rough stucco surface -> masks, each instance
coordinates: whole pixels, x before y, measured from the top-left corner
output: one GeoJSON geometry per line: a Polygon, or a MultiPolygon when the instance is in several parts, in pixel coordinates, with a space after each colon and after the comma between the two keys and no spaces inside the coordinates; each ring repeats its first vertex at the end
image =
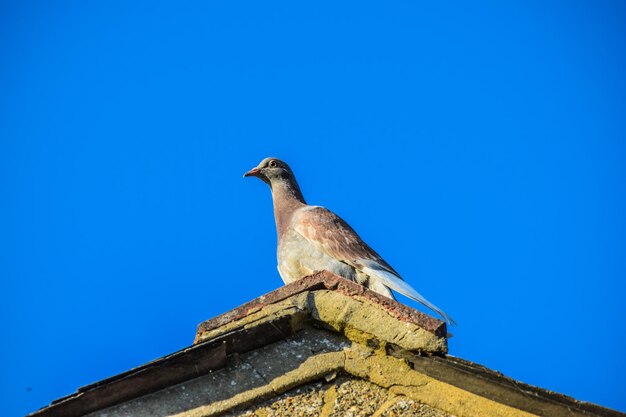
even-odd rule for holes
{"type": "Polygon", "coordinates": [[[545,403],[531,397],[525,398],[525,405],[529,400],[534,408],[510,406],[509,392],[493,382],[474,391],[463,388],[469,384],[456,385],[451,377],[464,371],[445,367],[430,359],[425,358],[430,367],[436,367],[441,374],[438,379],[428,372],[422,372],[419,358],[401,357],[393,354],[393,347],[372,335],[353,329],[340,334],[330,330],[306,326],[301,331],[282,340],[243,354],[230,355],[225,367],[204,376],[89,414],[90,417],[208,417],[225,415],[253,417],[290,416],[369,416],[376,417],[397,416],[516,417],[547,416],[582,417],[590,415],[582,411],[556,405],[545,408],[545,403]]]}
{"type": "Polygon", "coordinates": [[[346,333],[350,338],[331,331],[308,327],[293,336],[248,353],[230,357],[224,369],[91,414],[90,417],[163,417],[167,416],[186,417],[212,417],[270,401],[265,408],[249,409],[262,417],[265,410],[277,416],[361,416],[414,415],[419,412],[426,416],[451,415],[462,417],[529,417],[529,414],[478,396],[413,370],[405,360],[389,356],[384,342],[355,330],[346,333]],[[314,392],[300,391],[294,398],[284,394],[302,387],[309,387],[320,381],[329,381],[333,383],[314,392]],[[446,413],[433,414],[436,409],[446,413]],[[427,404],[426,408],[418,404],[427,404]]]}
{"type": "Polygon", "coordinates": [[[239,411],[224,414],[225,417],[282,417],[287,416],[304,417],[446,417],[450,415],[427,405],[422,404],[403,396],[397,396],[374,384],[360,379],[341,376],[334,381],[327,383],[319,382],[305,385],[264,403],[239,411]]]}
{"type": "Polygon", "coordinates": [[[257,397],[274,397],[279,389],[283,391],[309,382],[317,377],[316,371],[325,373],[324,367],[329,366],[328,372],[333,372],[333,363],[329,356],[351,346],[346,339],[337,334],[308,327],[296,336],[248,353],[230,358],[225,368],[202,377],[111,407],[88,414],[89,417],[162,417],[183,414],[187,416],[198,416],[215,415],[238,404],[254,401],[257,397]],[[279,382],[291,373],[286,385],[279,382]]]}

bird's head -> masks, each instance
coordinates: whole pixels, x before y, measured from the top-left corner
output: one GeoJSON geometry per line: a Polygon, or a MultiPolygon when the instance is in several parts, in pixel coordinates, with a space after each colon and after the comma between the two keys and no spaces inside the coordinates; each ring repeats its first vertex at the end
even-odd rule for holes
{"type": "Polygon", "coordinates": [[[244,177],[254,176],[271,185],[272,182],[276,180],[281,180],[290,182],[294,180],[294,176],[292,171],[288,165],[285,162],[273,157],[269,157],[264,159],[254,168],[244,174],[244,177]]]}

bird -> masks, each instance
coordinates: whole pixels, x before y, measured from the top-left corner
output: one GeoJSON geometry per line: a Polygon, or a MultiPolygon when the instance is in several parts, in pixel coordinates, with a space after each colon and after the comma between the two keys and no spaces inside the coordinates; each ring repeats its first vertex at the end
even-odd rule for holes
{"type": "Polygon", "coordinates": [[[325,270],[360,284],[382,295],[395,300],[392,289],[416,301],[437,313],[449,324],[456,325],[452,317],[430,302],[414,289],[377,253],[340,217],[324,207],[307,204],[292,170],[286,162],[274,157],[269,157],[264,159],[255,167],[245,173],[243,177],[256,177],[268,184],[271,190],[278,241],[277,246],[278,271],[284,283],[288,284],[320,270],[325,270]]]}

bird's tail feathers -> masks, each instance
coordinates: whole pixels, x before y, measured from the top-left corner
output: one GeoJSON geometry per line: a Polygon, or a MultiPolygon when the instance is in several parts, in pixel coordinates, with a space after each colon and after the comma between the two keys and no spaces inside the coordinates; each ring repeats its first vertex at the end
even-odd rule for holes
{"type": "Polygon", "coordinates": [[[378,280],[383,284],[388,287],[422,304],[438,314],[449,324],[456,325],[454,319],[436,306],[430,302],[414,289],[400,277],[386,269],[374,261],[366,260],[360,260],[358,264],[361,264],[364,272],[368,275],[378,280]]]}

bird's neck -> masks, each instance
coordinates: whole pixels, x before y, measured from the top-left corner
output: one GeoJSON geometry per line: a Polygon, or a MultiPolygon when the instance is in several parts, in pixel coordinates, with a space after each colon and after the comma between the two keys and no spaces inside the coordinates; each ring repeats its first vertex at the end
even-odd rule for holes
{"type": "Polygon", "coordinates": [[[291,181],[287,179],[279,179],[271,182],[274,213],[278,236],[283,235],[289,225],[294,212],[299,208],[307,205],[298,185],[295,180],[291,181]]]}

